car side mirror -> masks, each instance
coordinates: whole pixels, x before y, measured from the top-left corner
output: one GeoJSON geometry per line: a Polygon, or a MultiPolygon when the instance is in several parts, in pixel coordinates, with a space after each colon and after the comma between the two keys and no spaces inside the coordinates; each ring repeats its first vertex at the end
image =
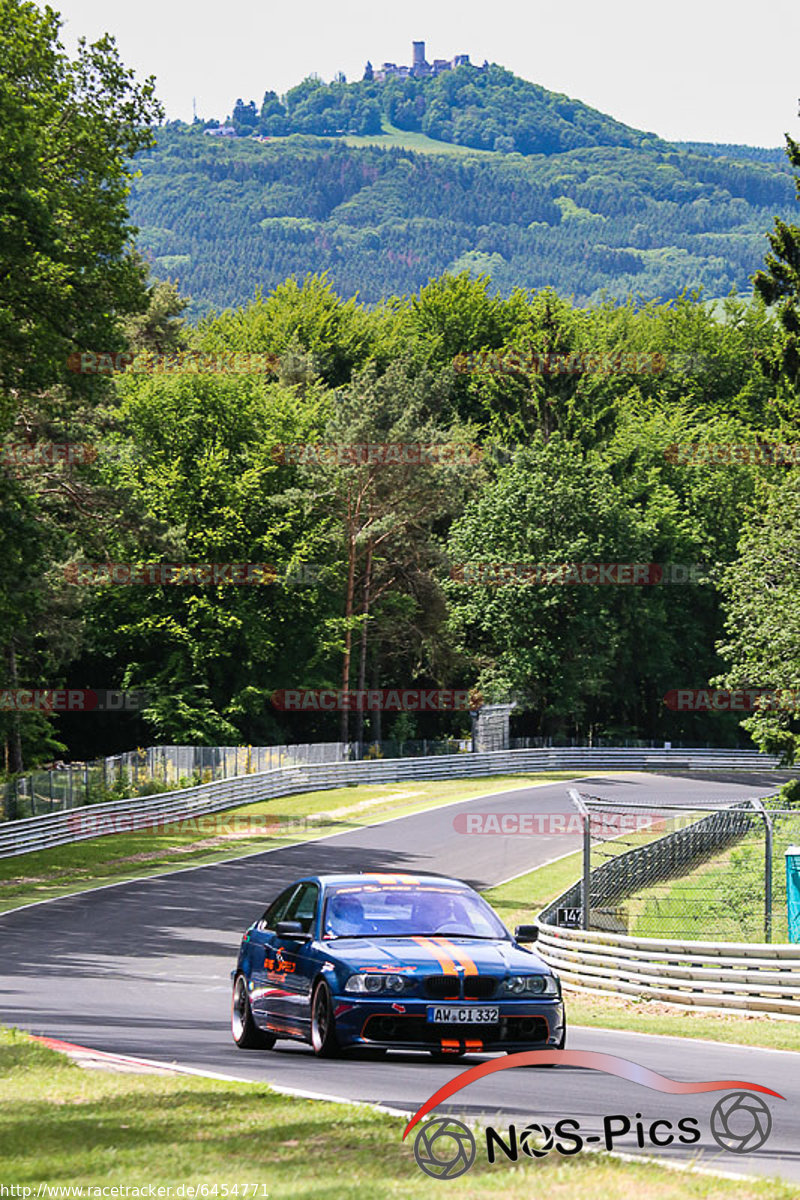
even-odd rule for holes
{"type": "Polygon", "coordinates": [[[516,927],[514,936],[517,943],[532,943],[538,940],[539,934],[539,928],[535,925],[521,925],[516,927]]]}
{"type": "Polygon", "coordinates": [[[286,920],[277,922],[276,929],[277,935],[297,940],[308,940],[309,936],[304,930],[301,922],[292,920],[286,920]]]}

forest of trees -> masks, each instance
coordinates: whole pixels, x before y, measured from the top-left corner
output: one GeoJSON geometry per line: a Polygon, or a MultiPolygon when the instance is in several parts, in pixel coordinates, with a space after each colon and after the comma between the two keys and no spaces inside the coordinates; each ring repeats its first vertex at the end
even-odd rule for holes
{"type": "Polygon", "coordinates": [[[520,78],[497,64],[480,68],[467,64],[433,77],[346,82],[342,77],[328,84],[312,75],[288,91],[282,101],[274,91],[266,91],[260,109],[252,102],[237,101],[230,120],[239,134],[282,136],[294,133],[323,136],[380,134],[384,119],[399,129],[421,132],[436,140],[472,148],[531,154],[550,154],[599,145],[634,147],[663,144],[655,135],[635,130],[580,102],[520,78]]]}
{"type": "MultiPolygon", "coordinates": [[[[212,146],[201,132],[170,131],[147,150],[160,112],[150,82],[137,86],[108,45],[83,47],[75,64],[54,47],[54,15],[17,2],[5,4],[3,110],[17,115],[0,127],[11,197],[0,259],[0,385],[3,574],[0,580],[4,689],[141,689],[147,700],[138,713],[53,715],[0,705],[7,771],[65,754],[78,759],[149,743],[256,743],[465,733],[468,712],[352,714],[283,711],[272,698],[285,688],[460,688],[485,701],[516,699],[515,733],[557,737],[637,737],[729,745],[746,738],[736,713],[675,711],[664,700],[674,690],[717,686],[800,695],[800,488],[796,455],[768,455],[765,446],[800,444],[800,233],[784,189],[790,174],[660,149],[596,147],[545,159],[539,176],[525,163],[485,164],[331,146],[212,146]],[[546,274],[502,292],[469,269],[441,271],[436,254],[454,256],[444,228],[485,229],[486,245],[513,248],[531,225],[552,234],[592,220],[622,230],[624,189],[640,212],[639,250],[652,237],[645,216],[720,254],[738,225],[771,245],[750,304],[732,298],[713,311],[694,291],[670,300],[576,302],[559,295],[546,274]],[[335,262],[335,228],[355,246],[376,238],[366,263],[405,261],[409,271],[398,296],[374,267],[370,305],[341,292],[336,270],[281,280],[279,247],[330,236],[324,253],[335,262]],[[259,585],[86,582],[83,567],[114,563],[145,569],[154,564],[267,564],[273,573],[259,585]],[[666,564],[638,586],[487,578],[485,567],[579,564],[666,564]],[[206,264],[208,294],[226,282],[239,302],[185,324],[185,273],[169,254],[196,261],[225,213],[228,233],[206,264]],[[150,281],[132,242],[125,195],[134,183],[134,212],[150,218],[139,242],[183,282],[150,281]],[[415,461],[287,451],[308,447],[442,446],[415,461]],[[125,370],[83,373],[75,366],[124,351],[147,356],[125,370]],[[615,153],[632,156],[616,188],[590,168],[615,153]],[[274,255],[269,272],[251,252],[254,225],[274,255]],[[166,214],[192,231],[176,242],[166,214]],[[264,292],[248,300],[247,271],[264,292]]],[[[745,718],[758,745],[797,752],[797,708],[787,704],[745,718]]],[[[586,231],[562,242],[559,254],[578,273],[593,269],[589,254],[638,255],[586,231]]],[[[790,165],[800,170],[800,150],[789,142],[790,165]]],[[[693,279],[684,261],[675,282],[693,279]]],[[[751,268],[740,246],[739,275],[751,268]]]]}
{"type": "Polygon", "coordinates": [[[442,155],[344,144],[297,135],[271,143],[206,137],[201,127],[171,127],[160,132],[158,146],[136,157],[141,176],[133,181],[130,212],[140,231],[138,243],[159,278],[179,278],[182,291],[192,299],[191,317],[245,301],[259,288],[272,288],[290,275],[326,272],[338,293],[376,304],[389,295],[411,293],[445,271],[489,275],[493,290],[508,296],[515,286],[550,287],[584,305],[606,296],[668,299],[687,287],[702,288],[707,299],[747,291],[766,250],[765,234],[775,213],[790,217],[794,190],[790,173],[778,166],[698,154],[669,147],[590,146],[548,156],[442,155]]]}
{"type": "MultiPolygon", "coordinates": [[[[162,283],[151,292],[152,319],[128,326],[130,344],[159,354],[189,345],[210,355],[233,351],[266,356],[267,368],[241,373],[124,372],[111,379],[90,376],[103,395],[81,434],[100,448],[93,461],[52,466],[60,491],[76,495],[95,520],[55,521],[53,493],[35,466],[15,466],[6,476],[20,507],[41,518],[50,537],[26,548],[36,603],[23,605],[15,619],[16,671],[28,686],[58,677],[70,685],[144,689],[149,704],[138,716],[55,719],[73,752],[87,754],[113,742],[263,742],[337,738],[339,714],[280,712],[270,699],[280,689],[342,686],[342,652],[349,647],[349,686],[476,688],[485,699],[519,698],[518,732],[534,735],[648,737],[729,744],[739,738],[736,715],[671,712],[663,699],[673,688],[702,687],[723,671],[725,573],[763,493],[798,491],[792,464],[676,460],[675,446],[773,443],[798,437],[796,392],[780,362],[781,330],[761,306],[731,301],[721,321],[690,297],[667,305],[576,307],[547,290],[499,298],[465,274],[433,281],[414,297],[371,310],[340,298],[318,276],[283,284],[261,299],[204,321],[196,330],[180,325],[178,294],[162,283]],[[464,563],[674,563],[694,567],[688,582],[634,587],[542,586],[464,582],[464,563]],[[77,586],[67,568],[83,562],[272,563],[279,578],[269,586],[77,586]],[[339,462],[284,454],[291,445],[353,446],[376,443],[481,445],[486,453],[419,466],[339,462]],[[609,355],[613,370],[541,371],[542,355],[609,355]],[[491,348],[498,353],[464,370],[458,355],[491,348]]],[[[401,718],[405,734],[464,733],[467,713],[401,718]]],[[[41,720],[22,719],[26,758],[47,753],[41,720]]],[[[52,414],[40,414],[36,436],[57,439],[52,414]]],[[[779,679],[756,674],[747,686],[781,686],[779,679]]],[[[385,715],[381,732],[390,737],[398,716],[385,715]]],[[[374,715],[363,735],[377,736],[374,715]]]]}

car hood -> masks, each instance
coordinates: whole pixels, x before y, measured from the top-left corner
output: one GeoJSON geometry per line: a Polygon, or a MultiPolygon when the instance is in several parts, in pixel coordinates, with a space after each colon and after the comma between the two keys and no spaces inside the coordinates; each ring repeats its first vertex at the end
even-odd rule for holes
{"type": "Polygon", "coordinates": [[[463,937],[416,937],[382,939],[378,937],[340,938],[321,943],[330,959],[337,959],[352,969],[361,970],[377,969],[403,971],[411,970],[418,975],[450,973],[452,966],[470,971],[470,963],[482,974],[504,976],[509,973],[550,973],[550,969],[536,952],[505,940],[493,941],[463,937]]]}

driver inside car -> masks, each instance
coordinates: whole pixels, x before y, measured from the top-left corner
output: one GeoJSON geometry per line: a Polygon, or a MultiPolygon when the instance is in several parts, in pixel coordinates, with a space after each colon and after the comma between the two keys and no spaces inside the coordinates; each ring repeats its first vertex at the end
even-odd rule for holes
{"type": "Polygon", "coordinates": [[[365,933],[371,931],[372,926],[367,922],[361,902],[355,896],[344,894],[337,894],[332,899],[328,907],[328,912],[326,924],[326,931],[329,935],[342,936],[365,933]]]}
{"type": "Polygon", "coordinates": [[[444,893],[431,893],[418,904],[418,921],[422,932],[432,934],[440,931],[459,932],[466,934],[471,933],[471,924],[462,905],[455,897],[444,893]]]}

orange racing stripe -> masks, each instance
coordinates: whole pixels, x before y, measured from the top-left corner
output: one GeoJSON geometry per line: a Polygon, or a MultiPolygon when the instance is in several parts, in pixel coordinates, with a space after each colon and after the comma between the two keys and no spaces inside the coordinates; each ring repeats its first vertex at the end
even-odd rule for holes
{"type": "Polygon", "coordinates": [[[474,962],[464,950],[450,942],[447,938],[439,937],[435,941],[446,950],[450,955],[464,970],[465,975],[478,975],[478,969],[474,962]]]}
{"type": "Polygon", "coordinates": [[[368,878],[377,880],[383,883],[393,883],[416,884],[419,882],[419,878],[413,875],[398,873],[370,873],[364,875],[364,878],[368,878]]]}
{"type": "Polygon", "coordinates": [[[437,960],[444,974],[449,975],[457,976],[458,972],[454,962],[445,952],[443,948],[431,939],[423,936],[413,936],[412,938],[419,946],[427,951],[437,960]]]}

